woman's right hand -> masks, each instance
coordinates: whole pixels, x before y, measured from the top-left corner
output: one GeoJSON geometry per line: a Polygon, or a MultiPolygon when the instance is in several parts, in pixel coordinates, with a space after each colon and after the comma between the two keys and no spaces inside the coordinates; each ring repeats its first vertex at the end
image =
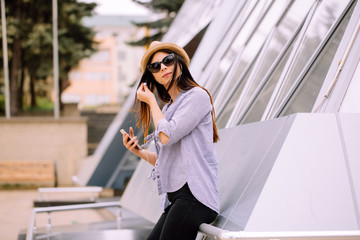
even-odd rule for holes
{"type": "Polygon", "coordinates": [[[141,150],[135,147],[138,145],[138,141],[136,136],[134,136],[134,132],[132,127],[130,127],[129,130],[129,134],[125,132],[124,134],[123,132],[123,145],[130,151],[135,154],[139,152],[141,150]],[[129,139],[130,137],[130,141],[129,139]]]}
{"type": "Polygon", "coordinates": [[[141,84],[136,93],[137,94],[136,96],[139,101],[146,103],[149,105],[150,105],[152,101],[156,101],[154,93],[150,91],[150,90],[145,83],[141,83],[141,84]]]}

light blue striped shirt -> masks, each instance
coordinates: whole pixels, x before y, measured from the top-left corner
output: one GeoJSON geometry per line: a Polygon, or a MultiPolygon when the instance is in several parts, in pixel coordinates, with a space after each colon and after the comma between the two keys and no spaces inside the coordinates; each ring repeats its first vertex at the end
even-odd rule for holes
{"type": "MultiPolygon", "coordinates": [[[[157,182],[159,194],[177,191],[186,183],[197,200],[217,212],[219,212],[219,196],[217,182],[218,168],[213,141],[213,125],[211,112],[212,108],[209,96],[206,91],[199,87],[195,87],[185,92],[181,92],[172,104],[167,104],[163,107],[162,111],[165,117],[158,122],[157,130],[148,137],[148,139],[154,139],[158,156],[154,169],[154,177],[157,182]],[[164,132],[170,139],[166,144],[161,144],[158,136],[160,132],[164,132]]],[[[165,210],[169,203],[163,205],[165,210]]]]}

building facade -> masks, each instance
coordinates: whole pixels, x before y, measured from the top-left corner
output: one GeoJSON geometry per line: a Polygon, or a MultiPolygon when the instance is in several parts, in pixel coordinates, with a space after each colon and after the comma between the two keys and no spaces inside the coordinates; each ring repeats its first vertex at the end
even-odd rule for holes
{"type": "Polygon", "coordinates": [[[88,107],[92,107],[102,105],[121,105],[128,94],[131,87],[138,78],[140,73],[139,64],[144,48],[142,47],[133,47],[126,44],[126,42],[132,40],[138,36],[140,30],[130,22],[146,19],[142,16],[117,16],[97,15],[90,18],[84,18],[84,24],[90,27],[93,27],[96,32],[95,41],[99,42],[98,51],[89,58],[81,61],[78,67],[70,72],[69,77],[71,85],[62,93],[62,99],[64,103],[79,103],[79,108],[88,107]]]}

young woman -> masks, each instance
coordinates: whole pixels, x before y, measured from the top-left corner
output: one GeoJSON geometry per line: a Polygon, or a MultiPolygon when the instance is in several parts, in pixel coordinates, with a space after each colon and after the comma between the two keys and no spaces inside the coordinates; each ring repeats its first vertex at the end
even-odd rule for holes
{"type": "Polygon", "coordinates": [[[190,61],[188,56],[184,49],[175,44],[155,41],[150,46],[143,56],[141,63],[142,75],[136,95],[134,106],[138,119],[138,126],[142,126],[147,141],[145,145],[154,140],[157,153],[137,148],[138,142],[131,127],[128,134],[123,133],[123,143],[128,150],[147,161],[155,167],[152,173],[153,179],[157,181],[158,191],[163,197],[164,211],[147,240],[163,240],[167,239],[176,240],[195,240],[200,224],[213,222],[219,211],[219,197],[217,183],[218,165],[215,157],[213,143],[219,140],[215,120],[215,115],[211,97],[207,90],[197,84],[192,77],[188,68],[190,61]],[[151,119],[156,130],[147,137],[151,119]],[[154,93],[155,91],[159,99],[166,104],[161,110],[154,93]]]}

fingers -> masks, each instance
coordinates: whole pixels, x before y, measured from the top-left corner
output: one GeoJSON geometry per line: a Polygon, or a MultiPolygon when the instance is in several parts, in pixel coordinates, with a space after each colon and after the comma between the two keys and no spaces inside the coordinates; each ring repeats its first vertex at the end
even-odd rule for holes
{"type": "Polygon", "coordinates": [[[150,89],[148,88],[146,83],[144,82],[142,83],[141,84],[141,85],[139,89],[141,89],[144,93],[147,89],[148,90],[150,89]]]}
{"type": "Polygon", "coordinates": [[[136,138],[138,137],[135,137],[133,138],[127,143],[126,148],[130,151],[132,152],[135,151],[136,147],[138,144],[138,140],[136,138]]]}
{"type": "Polygon", "coordinates": [[[125,133],[123,135],[123,144],[129,151],[133,152],[138,144],[138,141],[136,136],[130,138],[129,134],[125,133]]]}
{"type": "Polygon", "coordinates": [[[137,91],[136,93],[137,97],[138,100],[143,101],[144,99],[144,94],[145,90],[143,90],[143,86],[141,85],[137,91]]]}
{"type": "Polygon", "coordinates": [[[139,94],[140,96],[143,91],[141,86],[137,91],[136,93],[138,98],[139,96],[139,94]]]}
{"type": "Polygon", "coordinates": [[[134,131],[132,127],[130,127],[129,130],[130,137],[133,138],[134,136],[134,131]]]}
{"type": "Polygon", "coordinates": [[[123,144],[126,148],[126,146],[128,142],[128,137],[129,137],[127,133],[123,133],[123,144]]]}
{"type": "Polygon", "coordinates": [[[136,95],[137,99],[143,102],[148,103],[149,99],[152,96],[148,94],[151,93],[147,87],[143,85],[145,84],[143,83],[142,83],[136,93],[136,95]]]}
{"type": "Polygon", "coordinates": [[[145,83],[141,83],[137,91],[145,91],[145,86],[148,84],[145,83]]]}

